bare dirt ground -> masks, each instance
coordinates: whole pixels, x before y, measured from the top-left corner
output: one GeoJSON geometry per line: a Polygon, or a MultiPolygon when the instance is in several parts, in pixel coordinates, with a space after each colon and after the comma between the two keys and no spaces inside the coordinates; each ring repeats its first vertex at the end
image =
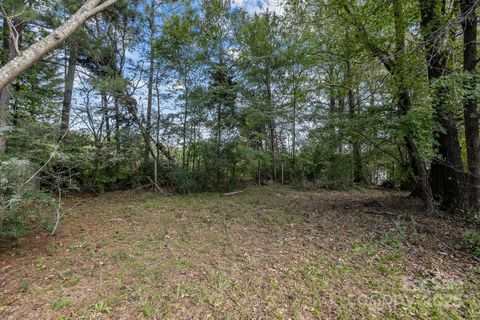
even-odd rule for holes
{"type": "Polygon", "coordinates": [[[249,188],[242,193],[231,196],[212,194],[180,196],[161,196],[153,193],[129,194],[122,192],[105,194],[98,197],[74,197],[66,200],[60,232],[55,236],[34,232],[14,246],[4,246],[0,252],[0,319],[480,319],[480,265],[476,260],[455,250],[455,242],[468,227],[467,223],[449,218],[425,215],[421,211],[421,204],[401,193],[368,190],[351,192],[318,191],[302,192],[284,188],[249,188]]]}

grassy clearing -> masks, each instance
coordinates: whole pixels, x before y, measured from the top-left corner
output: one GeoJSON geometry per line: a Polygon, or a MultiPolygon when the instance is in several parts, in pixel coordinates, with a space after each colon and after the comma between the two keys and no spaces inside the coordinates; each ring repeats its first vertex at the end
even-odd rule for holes
{"type": "Polygon", "coordinates": [[[256,319],[480,319],[480,265],[449,249],[466,227],[462,223],[426,216],[418,212],[419,204],[401,194],[375,191],[339,192],[300,192],[282,188],[249,188],[244,193],[229,197],[213,194],[174,196],[161,196],[148,193],[129,195],[113,193],[94,198],[73,198],[68,200],[60,234],[55,237],[34,236],[25,239],[13,249],[1,253],[0,318],[7,319],[256,319]],[[367,213],[373,204],[377,211],[395,212],[402,215],[414,214],[415,220],[367,213]]]}

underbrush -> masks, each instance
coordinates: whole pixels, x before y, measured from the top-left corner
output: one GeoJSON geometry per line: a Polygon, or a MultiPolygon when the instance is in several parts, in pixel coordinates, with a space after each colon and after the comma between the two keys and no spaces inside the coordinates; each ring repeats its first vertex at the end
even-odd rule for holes
{"type": "Polygon", "coordinates": [[[463,234],[461,241],[461,246],[463,250],[475,256],[476,258],[480,259],[480,232],[478,231],[468,231],[463,234]]]}
{"type": "Polygon", "coordinates": [[[32,226],[37,225],[41,225],[50,230],[56,227],[59,205],[57,201],[48,194],[38,190],[29,178],[31,174],[30,166],[28,161],[13,159],[7,161],[0,162],[0,241],[17,239],[25,235],[32,226]]]}

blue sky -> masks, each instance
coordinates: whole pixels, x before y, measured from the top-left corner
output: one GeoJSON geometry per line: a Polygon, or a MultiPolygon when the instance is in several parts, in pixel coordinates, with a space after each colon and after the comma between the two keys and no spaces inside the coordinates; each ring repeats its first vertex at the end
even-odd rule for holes
{"type": "MultiPolygon", "coordinates": [[[[231,5],[241,7],[251,14],[268,11],[279,14],[283,14],[282,2],[286,0],[232,0],[231,5]]],[[[147,88],[143,80],[139,80],[139,83],[142,87],[138,89],[133,97],[137,100],[140,113],[144,112],[146,103],[147,88]]],[[[166,100],[162,102],[162,111],[163,115],[177,112],[176,104],[174,100],[166,100]]],[[[131,51],[127,52],[127,57],[133,61],[140,61],[144,59],[144,57],[138,50],[138,46],[131,51]]],[[[74,105],[78,107],[82,107],[82,97],[79,96],[79,91],[75,90],[75,94],[74,99],[76,103],[74,105]]],[[[73,119],[72,123],[73,127],[83,127],[83,125],[77,121],[81,120],[77,118],[78,119],[73,119]]],[[[82,76],[81,74],[77,74],[76,85],[76,89],[78,89],[79,81],[82,76]]],[[[163,93],[167,92],[169,88],[162,84],[162,89],[163,93]]]]}

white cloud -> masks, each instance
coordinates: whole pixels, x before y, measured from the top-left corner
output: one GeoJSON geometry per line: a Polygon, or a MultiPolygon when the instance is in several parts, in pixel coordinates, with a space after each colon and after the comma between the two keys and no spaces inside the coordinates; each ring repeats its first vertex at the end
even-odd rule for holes
{"type": "Polygon", "coordinates": [[[260,13],[268,11],[270,12],[274,12],[279,15],[282,15],[284,12],[283,2],[286,0],[232,0],[232,5],[235,6],[241,7],[251,13],[260,13]]]}

